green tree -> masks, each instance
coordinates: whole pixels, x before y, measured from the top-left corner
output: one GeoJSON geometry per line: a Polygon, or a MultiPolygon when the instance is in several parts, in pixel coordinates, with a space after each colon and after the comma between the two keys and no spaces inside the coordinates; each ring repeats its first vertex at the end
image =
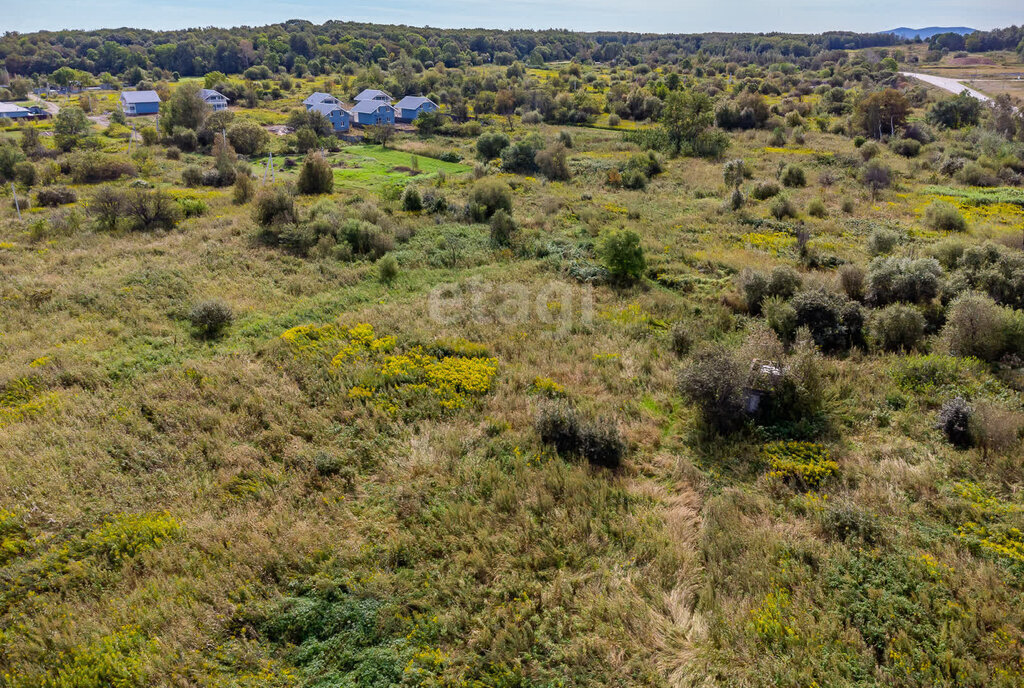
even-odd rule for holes
{"type": "Polygon", "coordinates": [[[219,71],[212,71],[214,72],[209,72],[204,75],[204,84],[205,88],[211,89],[215,88],[217,84],[224,82],[228,79],[225,74],[219,71]]]}
{"type": "Polygon", "coordinates": [[[264,128],[253,122],[239,122],[232,125],[227,131],[227,136],[232,146],[238,153],[249,156],[258,155],[265,151],[270,141],[270,135],[264,128]]]}
{"type": "Polygon", "coordinates": [[[889,88],[868,94],[857,103],[855,114],[855,120],[861,131],[875,138],[880,138],[884,135],[895,135],[896,131],[903,127],[910,112],[910,104],[904,95],[894,89],[889,88]]]}
{"type": "Polygon", "coordinates": [[[315,194],[332,193],[334,184],[334,177],[332,169],[326,159],[318,151],[307,155],[300,172],[297,184],[297,190],[302,194],[315,194]]]}
{"type": "Polygon", "coordinates": [[[958,95],[935,104],[927,114],[927,119],[931,123],[953,129],[958,129],[965,126],[973,126],[978,124],[982,110],[982,103],[965,91],[958,95]]]}
{"type": "Polygon", "coordinates": [[[86,115],[82,109],[76,106],[70,106],[60,110],[55,119],[54,126],[55,140],[58,147],[66,151],[71,150],[77,142],[80,137],[88,131],[90,124],[86,115]]]}
{"type": "Polygon", "coordinates": [[[703,93],[691,91],[679,91],[670,93],[661,112],[661,123],[667,133],[671,150],[677,154],[693,154],[699,146],[699,139],[711,129],[714,121],[714,111],[713,104],[709,96],[703,93]]]}
{"type": "Polygon", "coordinates": [[[202,86],[197,82],[191,81],[180,84],[175,90],[164,107],[164,112],[161,118],[161,124],[166,133],[170,134],[177,126],[193,130],[198,130],[212,111],[211,107],[202,98],[200,94],[202,86]]]}
{"type": "Polygon", "coordinates": [[[73,69],[65,66],[58,69],[51,74],[49,79],[51,82],[60,86],[66,87],[78,80],[78,73],[73,69]]]}
{"type": "Polygon", "coordinates": [[[621,284],[632,284],[641,278],[646,267],[646,263],[638,234],[630,230],[620,229],[614,229],[607,232],[602,239],[599,250],[602,261],[612,279],[621,284]]]}

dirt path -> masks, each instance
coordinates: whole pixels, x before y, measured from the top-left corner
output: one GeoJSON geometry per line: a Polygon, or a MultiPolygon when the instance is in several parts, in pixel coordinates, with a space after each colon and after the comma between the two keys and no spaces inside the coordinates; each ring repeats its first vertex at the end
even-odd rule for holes
{"type": "Polygon", "coordinates": [[[972,96],[982,102],[988,102],[992,99],[981,92],[967,86],[952,78],[938,76],[920,73],[900,72],[901,75],[917,79],[955,94],[959,94],[966,90],[972,96]]]}
{"type": "Polygon", "coordinates": [[[29,93],[28,98],[33,101],[38,103],[52,116],[56,116],[59,112],[60,108],[56,103],[44,100],[34,93],[29,93]]]}
{"type": "MultiPolygon", "coordinates": [[[[56,116],[60,110],[60,106],[54,102],[45,100],[34,94],[28,94],[30,100],[37,102],[52,116],[56,116]]],[[[110,125],[110,116],[107,112],[102,114],[88,114],[87,119],[94,124],[104,129],[110,125]]],[[[137,132],[133,132],[131,136],[133,141],[141,141],[143,137],[137,132]]]]}

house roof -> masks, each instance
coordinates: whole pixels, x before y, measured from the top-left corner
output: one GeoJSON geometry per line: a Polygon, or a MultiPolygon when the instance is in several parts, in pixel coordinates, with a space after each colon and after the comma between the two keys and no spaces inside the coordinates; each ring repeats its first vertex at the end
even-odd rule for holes
{"type": "Polygon", "coordinates": [[[415,109],[427,103],[433,104],[436,108],[436,104],[428,98],[420,96],[406,96],[393,106],[397,109],[415,109]]]}
{"type": "Polygon", "coordinates": [[[6,103],[0,102],[0,113],[16,114],[18,113],[31,114],[31,111],[25,108],[12,103],[6,103]]]}
{"type": "Polygon", "coordinates": [[[203,99],[206,100],[213,97],[219,97],[228,100],[224,95],[215,90],[203,88],[204,89],[200,89],[200,94],[203,99]]]}
{"type": "Polygon", "coordinates": [[[385,99],[389,101],[391,100],[391,96],[382,90],[374,89],[365,89],[355,97],[355,101],[376,100],[385,99]]]}
{"type": "Polygon", "coordinates": [[[159,95],[153,90],[146,90],[142,91],[121,91],[121,98],[127,103],[140,103],[161,102],[159,95]]]}
{"type": "Polygon", "coordinates": [[[336,101],[339,100],[330,94],[322,92],[314,92],[302,102],[307,105],[312,105],[323,102],[326,100],[332,100],[336,101]]]}
{"type": "Polygon", "coordinates": [[[346,112],[341,106],[337,104],[321,102],[315,104],[310,107],[310,111],[314,111],[319,112],[325,116],[330,116],[330,113],[337,111],[346,112]]]}
{"type": "Polygon", "coordinates": [[[394,109],[390,104],[380,101],[364,100],[356,103],[350,110],[351,114],[364,113],[372,113],[383,107],[394,109]]]}

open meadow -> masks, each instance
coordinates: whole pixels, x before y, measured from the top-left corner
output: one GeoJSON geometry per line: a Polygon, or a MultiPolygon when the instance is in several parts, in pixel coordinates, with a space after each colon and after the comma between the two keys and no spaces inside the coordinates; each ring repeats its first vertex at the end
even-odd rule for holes
{"type": "MultiPolygon", "coordinates": [[[[0,687],[264,687],[1017,686],[1024,684],[1024,244],[1024,119],[1009,96],[990,107],[899,76],[904,69],[972,79],[946,50],[933,68],[923,62],[928,46],[853,34],[841,39],[741,35],[696,49],[685,37],[594,41],[586,34],[489,32],[489,48],[455,30],[307,24],[265,27],[243,40],[246,65],[181,61],[142,35],[131,60],[83,32],[39,35],[80,79],[159,92],[160,117],[120,115],[117,90],[43,96],[61,108],[56,118],[0,126],[0,482],[0,687]],[[406,125],[354,127],[342,137],[302,102],[319,90],[350,104],[363,87],[429,96],[441,109],[406,125]],[[212,113],[198,95],[200,86],[228,95],[230,108],[212,113]]],[[[3,37],[12,94],[41,55],[3,37]]],[[[1002,72],[1020,67],[1020,52],[982,51],[1002,72]]]]}

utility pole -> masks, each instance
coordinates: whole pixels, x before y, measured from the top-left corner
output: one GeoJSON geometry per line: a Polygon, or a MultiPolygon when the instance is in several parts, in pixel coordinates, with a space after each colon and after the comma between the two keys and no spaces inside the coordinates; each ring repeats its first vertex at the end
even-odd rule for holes
{"type": "Polygon", "coordinates": [[[9,185],[11,186],[12,194],[19,221],[23,220],[20,210],[20,205],[18,201],[16,190],[13,182],[9,185]]]}

